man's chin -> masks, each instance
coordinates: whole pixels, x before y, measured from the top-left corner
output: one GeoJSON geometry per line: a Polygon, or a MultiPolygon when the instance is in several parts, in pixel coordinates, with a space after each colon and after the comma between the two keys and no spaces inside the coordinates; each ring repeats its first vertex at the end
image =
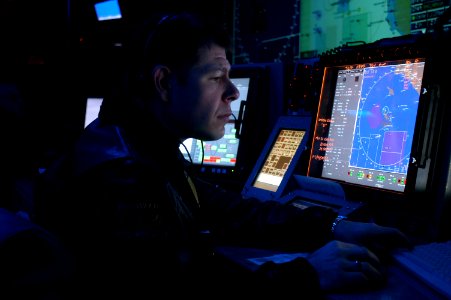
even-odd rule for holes
{"type": "Polygon", "coordinates": [[[212,141],[221,139],[224,135],[225,133],[224,129],[223,131],[215,132],[211,132],[204,134],[202,140],[207,141],[212,141]]]}

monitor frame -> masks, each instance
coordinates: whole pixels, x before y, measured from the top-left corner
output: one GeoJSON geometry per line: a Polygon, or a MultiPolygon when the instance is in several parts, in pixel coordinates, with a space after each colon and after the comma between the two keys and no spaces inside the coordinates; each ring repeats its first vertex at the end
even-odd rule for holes
{"type": "MultiPolygon", "coordinates": [[[[391,194],[395,197],[404,196],[414,191],[416,182],[416,172],[418,167],[416,163],[420,158],[421,147],[419,141],[424,131],[425,124],[421,120],[424,103],[429,96],[425,89],[425,71],[428,64],[425,55],[420,55],[416,57],[398,58],[356,63],[346,63],[329,66],[325,66],[316,120],[313,133],[311,150],[307,175],[313,177],[339,182],[352,193],[359,195],[365,190],[378,191],[385,194],[391,194]],[[326,176],[322,174],[324,162],[329,154],[338,153],[339,147],[333,150],[334,145],[329,136],[329,130],[335,121],[332,117],[332,113],[338,76],[338,72],[354,72],[358,75],[363,74],[364,70],[369,70],[380,67],[392,66],[398,63],[404,64],[407,71],[415,74],[416,67],[421,70],[422,81],[414,87],[418,92],[417,105],[413,125],[408,132],[410,141],[410,148],[407,156],[403,158],[406,171],[402,177],[402,172],[379,171],[375,170],[346,166],[351,171],[370,170],[366,173],[363,172],[363,179],[359,178],[346,180],[342,173],[342,179],[330,174],[326,176]]],[[[362,112],[358,117],[359,112],[357,107],[351,115],[349,123],[356,126],[358,118],[362,116],[362,112]]],[[[352,143],[346,147],[350,153],[344,153],[343,165],[351,160],[352,143]]],[[[330,156],[331,164],[340,160],[334,156],[330,156]]],[[[353,95],[358,97],[358,105],[362,102],[362,95],[353,95]]],[[[352,109],[348,111],[346,106],[346,116],[352,109]]],[[[413,75],[406,73],[408,77],[413,75]]]]}
{"type": "Polygon", "coordinates": [[[248,198],[254,197],[263,201],[273,200],[277,200],[281,198],[289,181],[298,165],[301,155],[307,148],[310,132],[311,118],[302,116],[280,116],[275,124],[257,161],[252,171],[249,176],[241,193],[243,197],[248,198]],[[258,176],[262,173],[262,170],[272,151],[282,130],[295,130],[303,133],[303,135],[300,142],[296,148],[291,160],[290,160],[277,189],[275,191],[257,186],[254,183],[258,180],[258,176]]]}

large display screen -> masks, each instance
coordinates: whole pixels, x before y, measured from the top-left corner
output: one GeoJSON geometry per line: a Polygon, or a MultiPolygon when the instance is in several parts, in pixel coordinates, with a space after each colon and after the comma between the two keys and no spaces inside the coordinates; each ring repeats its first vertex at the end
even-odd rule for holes
{"type": "Polygon", "coordinates": [[[309,176],[331,179],[352,184],[398,192],[404,192],[411,162],[411,152],[415,131],[420,98],[423,91],[422,84],[425,60],[421,58],[401,60],[387,61],[329,67],[325,68],[308,172],[309,176]]]}

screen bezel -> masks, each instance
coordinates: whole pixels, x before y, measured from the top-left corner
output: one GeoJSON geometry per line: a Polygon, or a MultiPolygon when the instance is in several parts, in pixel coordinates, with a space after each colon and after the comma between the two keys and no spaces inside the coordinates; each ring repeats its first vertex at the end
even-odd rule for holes
{"type": "Polygon", "coordinates": [[[278,199],[282,196],[287,184],[298,164],[300,158],[308,143],[311,118],[309,117],[293,116],[280,116],[267,140],[265,145],[253,169],[248,178],[242,191],[242,195],[247,198],[253,197],[265,201],[278,199]],[[257,187],[254,184],[264,165],[280,133],[283,129],[303,131],[304,135],[302,140],[298,146],[294,155],[281,181],[277,190],[273,191],[257,187]]]}

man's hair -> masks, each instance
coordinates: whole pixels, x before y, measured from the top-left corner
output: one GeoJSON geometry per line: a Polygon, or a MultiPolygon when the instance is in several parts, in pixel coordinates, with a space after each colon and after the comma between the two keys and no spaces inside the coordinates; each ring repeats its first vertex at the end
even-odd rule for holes
{"type": "Polygon", "coordinates": [[[99,117],[107,122],[115,120],[131,118],[127,114],[131,112],[136,102],[151,97],[155,91],[151,77],[154,66],[159,65],[165,65],[177,76],[177,80],[183,81],[187,71],[198,62],[199,49],[215,44],[224,48],[229,56],[231,43],[229,34],[226,27],[212,18],[192,13],[184,13],[161,17],[158,22],[150,21],[141,25],[140,29],[135,31],[126,50],[128,58],[125,62],[128,64],[126,74],[119,90],[113,87],[112,95],[104,99],[99,117]]]}
{"type": "Polygon", "coordinates": [[[159,65],[164,65],[170,68],[175,74],[179,75],[178,80],[183,80],[187,70],[197,63],[199,59],[198,55],[199,49],[216,44],[226,49],[228,55],[230,48],[230,41],[228,33],[224,27],[208,17],[191,13],[180,13],[180,14],[164,16],[148,34],[144,33],[144,37],[138,45],[141,45],[141,56],[140,61],[135,61],[136,69],[131,71],[136,73],[136,79],[139,81],[144,80],[143,84],[149,89],[149,81],[146,79],[150,76],[154,66],[159,65]]]}

